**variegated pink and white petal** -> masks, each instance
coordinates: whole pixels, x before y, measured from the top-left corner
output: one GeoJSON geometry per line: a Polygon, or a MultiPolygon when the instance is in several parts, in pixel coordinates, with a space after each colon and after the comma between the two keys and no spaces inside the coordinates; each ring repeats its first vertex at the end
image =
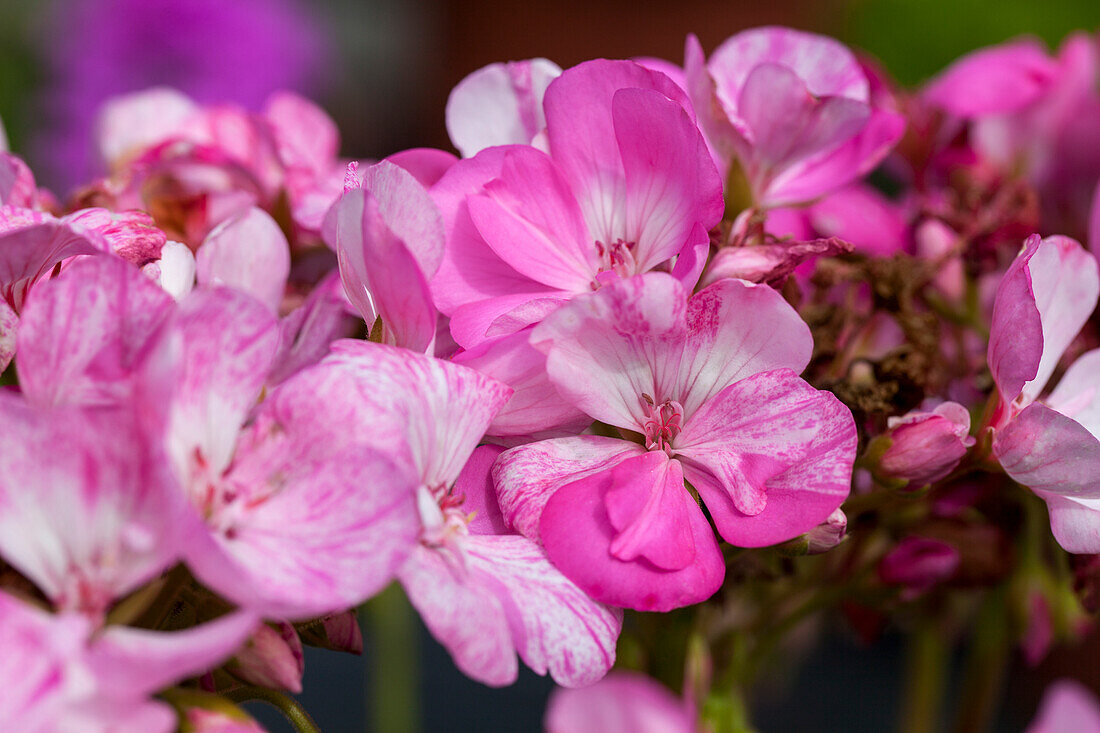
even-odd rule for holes
{"type": "Polygon", "coordinates": [[[546,355],[530,345],[530,331],[524,330],[456,354],[453,361],[475,369],[506,384],[514,390],[513,396],[497,414],[486,432],[497,437],[509,436],[544,435],[554,432],[576,434],[591,423],[591,419],[559,394],[546,372],[546,355]]]}
{"type": "Polygon", "coordinates": [[[492,589],[450,563],[440,552],[418,544],[399,571],[398,576],[411,602],[434,637],[447,649],[459,670],[471,678],[490,686],[498,687],[511,684],[519,675],[512,630],[501,602],[492,589]]]}
{"type": "Polygon", "coordinates": [[[696,733],[695,716],[688,704],[674,696],[667,688],[650,678],[635,672],[619,670],[614,672],[598,683],[582,689],[557,689],[551,694],[544,721],[545,733],[582,733],[590,731],[604,733],[696,733]]]}
{"type": "Polygon", "coordinates": [[[673,440],[674,454],[684,460],[686,478],[697,488],[723,537],[732,544],[749,547],[764,546],[788,540],[821,524],[848,496],[857,441],[855,425],[849,410],[828,392],[818,391],[787,369],[757,374],[728,387],[686,421],[683,431],[673,440]]]}
{"type": "Polygon", "coordinates": [[[416,260],[425,278],[430,280],[438,270],[444,254],[444,231],[440,213],[425,187],[408,171],[392,162],[384,160],[365,169],[362,174],[362,187],[371,194],[378,203],[380,216],[388,229],[402,241],[416,260]]]}
{"type": "Polygon", "coordinates": [[[620,236],[634,244],[635,273],[646,272],[674,257],[687,247],[694,244],[693,233],[696,226],[708,231],[720,221],[724,205],[721,180],[698,127],[682,106],[659,92],[645,89],[621,89],[614,94],[611,111],[624,174],[624,229],[620,236]]]}
{"type": "Polygon", "coordinates": [[[1054,390],[1044,401],[1052,409],[1072,419],[1082,426],[1100,440],[1100,349],[1094,349],[1078,357],[1066,372],[1054,390]]]}
{"type": "Polygon", "coordinates": [[[18,313],[22,310],[23,304],[32,285],[63,260],[78,255],[93,255],[105,250],[105,245],[96,246],[88,237],[96,235],[76,230],[67,224],[46,214],[2,205],[0,209],[0,297],[18,313]]]}
{"type": "Polygon", "coordinates": [[[87,662],[103,694],[110,696],[142,696],[157,692],[175,683],[208,671],[232,655],[248,638],[260,622],[258,617],[246,611],[237,612],[184,630],[167,632],[112,625],[99,632],[91,642],[87,654],[87,662]]]}
{"type": "Polygon", "coordinates": [[[34,582],[59,609],[79,611],[98,621],[111,603],[175,563],[194,523],[159,448],[160,434],[149,435],[134,409],[85,410],[73,407],[33,408],[15,394],[0,394],[0,436],[6,448],[0,455],[0,556],[34,582]]]}
{"type": "Polygon", "coordinates": [[[687,328],[681,360],[667,359],[667,367],[677,371],[659,372],[659,390],[664,397],[680,400],[686,419],[732,383],[765,371],[788,368],[799,374],[808,363],[813,349],[813,339],[808,326],[778,292],[768,286],[725,278],[713,284],[688,299],[686,316],[687,328]]]}
{"type": "Polygon", "coordinates": [[[644,611],[666,611],[706,600],[720,587],[725,573],[724,563],[712,528],[684,485],[680,462],[668,460],[664,453],[646,453],[565,484],[549,497],[539,519],[539,537],[552,564],[596,601],[644,611]],[[633,518],[627,508],[631,501],[644,507],[633,518]],[[665,465],[653,467],[651,456],[665,465]]]}
{"type": "Polygon", "coordinates": [[[355,398],[359,419],[352,429],[357,436],[381,448],[408,450],[421,481],[427,486],[450,485],[457,477],[495,415],[512,395],[512,389],[470,368],[398,348],[358,341],[342,340],[333,344],[332,353],[318,365],[347,390],[343,399],[355,398]]]}
{"type": "Polygon", "coordinates": [[[562,73],[560,67],[543,57],[521,61],[490,64],[466,76],[450,93],[446,107],[446,125],[451,141],[465,158],[471,157],[484,148],[510,144],[528,144],[546,125],[542,102],[547,86],[562,73]]]}
{"type": "Polygon", "coordinates": [[[4,151],[0,147],[0,205],[27,208],[38,208],[38,189],[33,175],[29,168],[24,161],[16,156],[4,151]]]}
{"type": "Polygon", "coordinates": [[[1061,546],[1069,552],[1084,554],[1100,552],[1100,440],[1079,423],[1040,403],[1032,403],[996,434],[993,445],[994,454],[1008,475],[1032,490],[1047,502],[1053,534],[1061,546]]]}
{"type": "Polygon", "coordinates": [[[684,337],[687,303],[685,290],[673,277],[663,273],[651,273],[613,282],[594,293],[576,297],[566,306],[551,314],[532,331],[531,344],[547,353],[547,372],[560,394],[596,420],[643,433],[646,416],[643,394],[659,401],[672,398],[661,394],[661,372],[675,374],[680,363],[675,347],[684,337]]]}
{"type": "Polygon", "coordinates": [[[133,266],[111,255],[77,261],[57,278],[37,286],[20,319],[16,362],[22,390],[28,401],[40,406],[65,404],[90,406],[119,404],[127,398],[133,386],[134,373],[147,353],[155,336],[176,308],[170,296],[133,266]]]}
{"type": "Polygon", "coordinates": [[[16,352],[17,334],[20,319],[6,302],[0,301],[0,373],[7,369],[16,352]]]}
{"type": "Polygon", "coordinates": [[[217,226],[204,240],[196,255],[196,275],[200,285],[213,286],[221,285],[249,294],[266,305],[273,313],[277,313],[283,297],[290,268],[290,249],[285,235],[271,216],[259,208],[252,207],[239,215],[217,226]]]}
{"type": "MultiPolygon", "coordinates": [[[[219,476],[230,463],[238,435],[248,413],[257,401],[278,347],[279,335],[275,315],[264,305],[250,296],[227,288],[195,291],[181,303],[169,326],[182,340],[182,376],[173,400],[169,440],[169,450],[182,481],[202,483],[206,476],[219,476]]],[[[194,491],[204,491],[206,486],[189,486],[194,491]]]]}
{"type": "Polygon", "coordinates": [[[549,673],[558,684],[571,687],[588,685],[602,678],[614,663],[616,643],[621,630],[622,613],[594,601],[552,565],[542,550],[530,540],[518,535],[469,536],[463,544],[471,575],[482,575],[477,581],[491,589],[500,602],[519,655],[532,670],[541,675],[549,673]]]}
{"type": "Polygon", "coordinates": [[[493,468],[493,478],[501,510],[506,524],[515,530],[535,541],[540,542],[539,523],[547,501],[559,489],[566,484],[598,472],[608,470],[628,458],[646,453],[642,446],[618,439],[598,436],[577,436],[540,441],[509,449],[500,456],[493,468]]]}

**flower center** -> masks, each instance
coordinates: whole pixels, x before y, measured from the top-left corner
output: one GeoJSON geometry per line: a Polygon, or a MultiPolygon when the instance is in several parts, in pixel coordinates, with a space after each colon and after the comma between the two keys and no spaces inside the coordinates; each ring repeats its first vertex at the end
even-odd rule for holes
{"type": "Polygon", "coordinates": [[[592,284],[592,289],[597,290],[609,277],[604,273],[612,273],[620,277],[628,277],[636,273],[636,262],[632,251],[636,243],[618,239],[613,243],[609,245],[597,240],[595,244],[600,263],[599,271],[592,284]]]}
{"type": "Polygon", "coordinates": [[[658,404],[650,395],[643,393],[641,399],[646,418],[644,425],[644,432],[647,450],[662,450],[671,455],[672,442],[682,429],[684,416],[683,407],[679,402],[672,400],[666,400],[658,404]]]}

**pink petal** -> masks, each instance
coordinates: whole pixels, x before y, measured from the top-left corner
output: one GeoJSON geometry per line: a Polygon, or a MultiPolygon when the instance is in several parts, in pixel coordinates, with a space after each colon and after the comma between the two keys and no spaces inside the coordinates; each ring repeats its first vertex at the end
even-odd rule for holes
{"type": "Polygon", "coordinates": [[[955,62],[925,88],[923,95],[928,101],[959,117],[974,117],[1017,110],[1030,104],[1046,91],[1057,73],[1057,65],[1037,41],[1026,39],[978,50],[965,56],[955,62]]]}
{"type": "MultiPolygon", "coordinates": [[[[539,534],[551,563],[595,600],[612,605],[647,611],[665,611],[700,602],[711,596],[722,583],[725,568],[713,531],[685,488],[678,498],[670,497],[667,506],[678,500],[684,504],[673,514],[680,526],[662,527],[651,540],[683,542],[689,536],[694,544],[694,560],[678,570],[666,570],[640,556],[627,561],[629,543],[616,548],[621,532],[606,509],[617,504],[610,495],[630,479],[640,458],[623,461],[613,468],[593,473],[566,484],[553,493],[546,502],[539,523],[539,534]]],[[[657,556],[666,564],[679,564],[684,558],[684,548],[657,556]]],[[[678,462],[670,462],[666,482],[672,484],[682,481],[678,462]]],[[[648,551],[656,554],[656,546],[649,545],[648,551]]],[[[506,514],[508,508],[501,492],[506,514]]]]}
{"type": "Polygon", "coordinates": [[[580,733],[586,731],[605,733],[694,733],[696,729],[694,716],[686,705],[661,684],[639,673],[619,669],[595,685],[575,690],[557,689],[551,694],[543,724],[547,733],[580,733]]]}
{"type": "Polygon", "coordinates": [[[721,181],[698,128],[681,105],[658,92],[644,89],[621,89],[614,93],[611,111],[624,174],[624,223],[627,240],[635,243],[636,272],[646,272],[676,255],[690,243],[693,230],[698,225],[707,231],[720,221],[724,206],[721,181]]]}
{"type": "Polygon", "coordinates": [[[577,297],[547,318],[532,331],[532,344],[547,353],[547,370],[559,393],[593,418],[620,427],[641,431],[646,419],[642,394],[658,400],[668,397],[659,394],[659,375],[654,373],[655,355],[682,336],[686,303],[684,290],[676,280],[662,273],[651,273],[612,283],[591,294],[577,297]]]}
{"type": "Polygon", "coordinates": [[[1071,418],[1100,440],[1100,349],[1095,349],[1080,356],[1069,368],[1056,387],[1045,401],[1048,406],[1067,417],[1071,418]]]}
{"type": "Polygon", "coordinates": [[[113,168],[126,158],[182,132],[187,121],[198,113],[199,107],[181,92],[165,87],[155,87],[143,91],[117,97],[108,101],[100,113],[96,128],[96,142],[101,158],[113,168]]]}
{"type": "Polygon", "coordinates": [[[78,404],[85,405],[111,405],[125,399],[132,389],[134,373],[148,351],[152,339],[175,308],[171,297],[134,267],[113,256],[102,256],[76,262],[59,277],[37,287],[21,318],[16,361],[21,387],[28,400],[38,405],[78,404]]]}
{"type": "Polygon", "coordinates": [[[632,561],[643,558],[663,570],[682,570],[695,560],[695,547],[691,530],[691,515],[697,508],[684,487],[682,471],[678,462],[670,462],[663,452],[657,451],[630,458],[611,469],[613,475],[612,484],[605,496],[605,508],[611,524],[617,532],[610,546],[611,555],[623,561],[632,561]]]}
{"type": "Polygon", "coordinates": [[[439,268],[444,252],[444,233],[439,210],[422,184],[410,173],[403,168],[391,162],[385,160],[366,168],[362,175],[362,186],[377,200],[380,214],[387,228],[404,243],[417,262],[427,279],[431,279],[439,268]]]}
{"type": "Polygon", "coordinates": [[[993,446],[994,453],[1007,474],[1016,481],[1028,487],[1047,502],[1053,534],[1061,546],[1069,552],[1083,554],[1100,553],[1100,441],[1080,424],[1042,404],[1034,403],[1027,407],[996,434],[993,446]]]}
{"type": "Polygon", "coordinates": [[[518,676],[518,667],[512,635],[502,603],[491,587],[479,582],[448,564],[442,553],[418,544],[399,572],[399,577],[409,599],[434,637],[447,648],[460,672],[484,684],[496,687],[512,684],[518,676]]]}
{"type": "Polygon", "coordinates": [[[452,361],[472,368],[506,384],[514,390],[512,398],[494,418],[486,433],[496,436],[520,436],[572,429],[575,434],[592,421],[558,393],[546,372],[546,355],[530,345],[530,331],[521,331],[460,353],[452,361]]]}
{"type": "Polygon", "coordinates": [[[73,256],[97,254],[102,248],[94,245],[83,232],[75,230],[67,224],[46,215],[0,206],[0,295],[18,314],[21,310],[28,291],[32,285],[52,268],[63,260],[73,256]]]}
{"type": "Polygon", "coordinates": [[[502,338],[528,332],[525,328],[539,322],[569,299],[572,294],[566,291],[544,288],[533,282],[528,290],[510,293],[460,306],[452,312],[449,327],[454,340],[466,349],[474,350],[483,345],[487,348],[492,348],[491,344],[502,338]]]}
{"type": "Polygon", "coordinates": [[[536,442],[510,449],[501,455],[493,468],[493,477],[501,510],[506,524],[534,541],[539,542],[539,522],[547,501],[562,486],[583,477],[609,469],[630,457],[645,453],[641,446],[617,439],[595,436],[577,436],[536,442]]]}
{"type": "Polygon", "coordinates": [[[794,309],[774,290],[767,286],[726,279],[715,283],[689,298],[686,311],[687,332],[678,365],[672,357],[668,361],[669,368],[676,370],[661,378],[659,390],[667,398],[673,397],[681,402],[687,420],[698,409],[731,384],[761,372],[786,368],[800,373],[809,362],[813,346],[811,331],[794,309]]]}
{"type": "Polygon", "coordinates": [[[271,126],[281,160],[290,167],[303,169],[320,174],[330,166],[339,152],[339,132],[333,120],[320,108],[308,100],[290,91],[277,91],[268,97],[264,104],[263,117],[271,126]]]}
{"type": "Polygon", "coordinates": [[[343,296],[339,273],[331,272],[315,286],[303,304],[279,321],[280,347],[269,376],[269,384],[276,385],[301,370],[319,361],[328,354],[331,342],[353,335],[355,319],[346,312],[346,300],[343,296]]]}
{"type": "Polygon", "coordinates": [[[1042,321],[1037,307],[1028,265],[1042,242],[1038,235],[1032,235],[1025,243],[1024,249],[1011,264],[998,286],[993,308],[987,357],[993,378],[1004,402],[1011,402],[1022,392],[1024,385],[1035,377],[1044,351],[1042,321]]]}
{"type": "Polygon", "coordinates": [[[282,301],[290,268],[290,252],[287,240],[278,224],[263,210],[253,207],[218,226],[204,239],[196,257],[196,272],[199,283],[208,286],[223,285],[248,294],[268,306],[272,312],[277,312],[282,301]]]}
{"type": "Polygon", "coordinates": [[[1088,225],[1088,249],[1095,255],[1100,254],[1100,183],[1099,181],[1096,190],[1093,196],[1088,225]]]}
{"type": "Polygon", "coordinates": [[[409,172],[424,188],[429,188],[435,184],[458,159],[452,153],[431,148],[413,148],[389,155],[384,159],[399,166],[409,172]]]}
{"type": "Polygon", "coordinates": [[[361,417],[356,433],[375,445],[396,450],[407,446],[422,481],[427,486],[450,485],[457,477],[495,415],[512,395],[510,388],[469,368],[402,349],[343,339],[332,346],[332,354],[318,365],[331,380],[344,385],[346,399],[354,398],[361,417]]]}
{"type": "Polygon", "coordinates": [[[705,404],[696,414],[688,418],[680,435],[674,439],[674,454],[684,459],[686,477],[701,495],[722,536],[732,544],[749,547],[764,546],[781,542],[813,529],[839,507],[849,493],[857,440],[854,422],[848,409],[829,393],[816,390],[788,370],[760,373],[731,385],[705,404]]]}
{"type": "Polygon", "coordinates": [[[467,202],[472,220],[483,238],[498,256],[521,274],[547,286],[568,291],[586,291],[599,268],[594,240],[587,230],[579,208],[569,186],[549,156],[532,148],[518,147],[505,153],[499,177],[485,185],[483,194],[470,197],[467,202]]]}
{"type": "Polygon", "coordinates": [[[469,522],[468,527],[471,534],[484,535],[498,535],[511,534],[505,523],[496,496],[491,470],[496,460],[504,450],[501,446],[483,445],[476,447],[454,483],[453,492],[455,496],[462,497],[462,509],[468,516],[473,515],[469,522]]]}
{"type": "Polygon", "coordinates": [[[561,69],[551,61],[541,58],[514,62],[490,64],[466,76],[450,93],[446,108],[446,126],[452,142],[465,158],[471,157],[484,148],[510,144],[528,144],[546,125],[542,107],[543,96],[549,83],[561,74],[561,69]]]}
{"type": "Polygon", "coordinates": [[[39,192],[32,173],[26,163],[19,158],[7,152],[0,145],[0,205],[24,208],[38,208],[39,192]]]}
{"type": "Polygon", "coordinates": [[[602,678],[614,663],[616,642],[622,625],[622,613],[595,602],[550,563],[543,552],[529,539],[516,535],[500,536],[470,536],[464,544],[471,573],[485,576],[480,582],[491,588],[500,602],[512,634],[512,641],[524,662],[539,675],[549,673],[558,684],[569,686],[585,686],[602,678]]]}
{"type": "Polygon", "coordinates": [[[18,315],[4,302],[0,300],[0,373],[6,370],[16,352],[16,338],[19,321],[18,315]]]}
{"type": "Polygon", "coordinates": [[[837,237],[853,244],[859,251],[874,255],[885,256],[905,250],[908,228],[906,214],[902,207],[889,200],[875,189],[865,184],[853,184],[828,196],[811,207],[810,214],[814,229],[824,237],[837,237]]]}
{"type": "Polygon", "coordinates": [[[259,397],[277,349],[279,336],[276,318],[264,305],[247,295],[228,289],[195,291],[182,302],[170,326],[181,337],[183,373],[174,398],[169,441],[171,454],[180,476],[187,481],[198,462],[207,468],[210,475],[218,475],[229,465],[240,428],[259,397]]]}
{"type": "Polygon", "coordinates": [[[1053,683],[1047,688],[1035,719],[1025,733],[1100,733],[1100,707],[1093,692],[1080,683],[1070,679],[1062,679],[1053,683]]]}

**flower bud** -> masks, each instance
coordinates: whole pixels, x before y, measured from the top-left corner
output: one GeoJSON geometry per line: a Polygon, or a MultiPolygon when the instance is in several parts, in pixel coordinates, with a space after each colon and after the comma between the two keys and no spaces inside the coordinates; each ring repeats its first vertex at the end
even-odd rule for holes
{"type": "Polygon", "coordinates": [[[887,437],[892,441],[880,458],[875,472],[878,477],[893,480],[905,481],[922,487],[944,478],[954,469],[975,441],[969,434],[971,416],[963,406],[953,402],[944,402],[931,411],[913,411],[902,417],[889,419],[887,437]]]}
{"type": "Polygon", "coordinates": [[[839,507],[821,524],[806,534],[808,545],[808,554],[819,554],[827,551],[839,545],[845,539],[847,524],[847,517],[839,507]]]}
{"type": "Polygon", "coordinates": [[[267,733],[256,721],[246,717],[240,718],[234,717],[221,712],[199,708],[190,708],[183,715],[180,729],[182,733],[267,733]]]}
{"type": "Polygon", "coordinates": [[[297,693],[301,691],[301,682],[304,669],[304,656],[301,642],[293,626],[285,622],[261,625],[245,645],[227,665],[227,669],[236,677],[250,684],[297,693]]]}
{"type": "Polygon", "coordinates": [[[330,615],[323,619],[322,623],[328,642],[326,648],[337,651],[344,651],[355,654],[362,654],[363,648],[363,639],[354,609],[330,615]]]}
{"type": "Polygon", "coordinates": [[[906,600],[911,600],[922,594],[938,583],[951,577],[955,572],[959,564],[960,558],[958,551],[953,547],[941,541],[923,537],[909,536],[904,539],[881,560],[878,569],[879,578],[886,584],[904,586],[902,597],[906,600]]]}

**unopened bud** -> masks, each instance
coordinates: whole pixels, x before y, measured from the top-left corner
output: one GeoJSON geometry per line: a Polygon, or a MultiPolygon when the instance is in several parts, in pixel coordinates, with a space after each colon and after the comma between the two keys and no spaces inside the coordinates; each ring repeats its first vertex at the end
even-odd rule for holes
{"type": "Polygon", "coordinates": [[[958,551],[953,547],[941,541],[923,537],[911,536],[904,539],[881,560],[878,569],[879,578],[886,584],[904,586],[902,597],[910,600],[924,593],[938,583],[951,577],[955,572],[959,564],[960,558],[958,551]]]}
{"type": "Polygon", "coordinates": [[[846,536],[847,518],[844,512],[839,507],[822,523],[806,534],[808,545],[808,554],[818,554],[828,551],[840,544],[846,536]]]}
{"type": "Polygon", "coordinates": [[[279,622],[273,625],[261,625],[245,645],[227,665],[227,669],[237,678],[254,685],[297,693],[302,689],[301,682],[304,669],[304,656],[301,642],[293,626],[285,622],[279,622]]]}
{"type": "Polygon", "coordinates": [[[931,411],[913,411],[902,417],[889,419],[887,436],[891,445],[881,456],[875,469],[875,474],[884,479],[906,481],[919,487],[930,484],[949,475],[976,440],[969,436],[970,416],[963,406],[953,402],[944,402],[931,411]]]}

